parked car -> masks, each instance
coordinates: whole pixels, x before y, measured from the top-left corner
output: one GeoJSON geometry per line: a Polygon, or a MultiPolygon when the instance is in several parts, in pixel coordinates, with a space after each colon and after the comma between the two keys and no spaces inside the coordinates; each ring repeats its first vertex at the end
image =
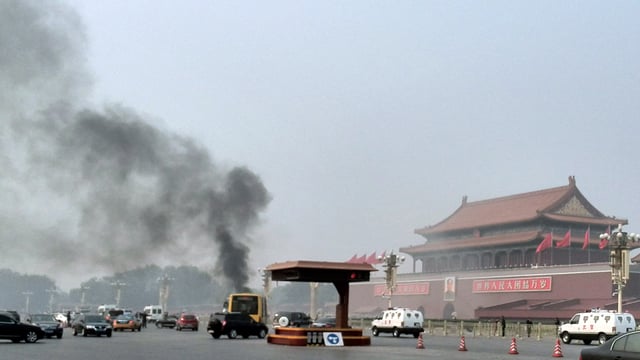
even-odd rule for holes
{"type": "Polygon", "coordinates": [[[313,321],[310,316],[303,312],[277,312],[273,317],[273,321],[272,323],[273,327],[278,327],[280,326],[284,327],[288,326],[299,327],[306,327],[310,326],[313,321]]]}
{"type": "Polygon", "coordinates": [[[6,313],[18,322],[21,322],[21,318],[19,313],[17,311],[13,310],[0,310],[0,312],[6,313]]]}
{"type": "Polygon", "coordinates": [[[259,338],[265,338],[268,332],[268,327],[263,323],[255,321],[252,317],[245,313],[239,312],[230,312],[222,313],[218,312],[211,315],[208,322],[207,329],[208,333],[217,340],[220,336],[225,335],[230,339],[235,339],[239,335],[247,339],[250,336],[256,336],[259,338]]]}
{"type": "Polygon", "coordinates": [[[580,355],[580,360],[612,360],[616,359],[635,360],[640,360],[640,331],[635,330],[626,333],[622,333],[608,340],[602,344],[596,347],[586,347],[581,350],[580,355]]]}
{"type": "Polygon", "coordinates": [[[118,316],[113,321],[112,325],[113,327],[113,331],[119,331],[130,330],[133,332],[137,331],[141,331],[142,325],[141,321],[132,315],[130,314],[122,314],[118,316]]]}
{"type": "Polygon", "coordinates": [[[107,322],[101,314],[79,314],[74,320],[72,324],[73,332],[73,336],[80,335],[85,336],[92,335],[100,337],[101,335],[105,335],[110,338],[112,335],[113,328],[111,324],[107,322]]]}
{"type": "Polygon", "coordinates": [[[181,314],[176,323],[176,331],[180,331],[184,329],[190,329],[193,331],[198,331],[199,323],[199,321],[196,315],[192,314],[188,314],[184,313],[185,314],[181,314]]]}
{"type": "Polygon", "coordinates": [[[323,328],[335,328],[336,326],[336,318],[334,317],[322,317],[315,320],[315,321],[311,323],[310,327],[323,328]]]}
{"type": "Polygon", "coordinates": [[[63,335],[63,323],[55,318],[54,314],[31,314],[29,317],[29,322],[34,325],[38,326],[44,331],[47,338],[51,338],[54,336],[59,339],[61,339],[63,335]]]}
{"type": "Polygon", "coordinates": [[[166,315],[166,314],[161,318],[157,320],[156,321],[156,327],[159,328],[175,328],[178,320],[177,316],[171,315],[166,315]]]}
{"type": "Polygon", "coordinates": [[[22,323],[15,319],[13,314],[3,311],[0,314],[0,339],[8,339],[15,343],[22,341],[29,343],[34,343],[45,336],[45,332],[40,327],[30,324],[22,323]]]}

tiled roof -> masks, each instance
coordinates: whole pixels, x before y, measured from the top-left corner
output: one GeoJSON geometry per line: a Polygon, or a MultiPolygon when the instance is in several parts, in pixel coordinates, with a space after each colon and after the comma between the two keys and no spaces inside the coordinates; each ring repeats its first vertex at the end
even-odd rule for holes
{"type": "Polygon", "coordinates": [[[532,221],[542,217],[586,224],[601,224],[605,225],[622,223],[626,225],[626,220],[620,219],[608,218],[590,204],[577,188],[575,184],[575,178],[570,177],[568,185],[474,202],[467,202],[465,196],[459,208],[447,218],[437,224],[414,230],[416,234],[427,235],[462,230],[477,229],[486,227],[532,221]],[[576,197],[593,217],[579,216],[553,213],[570,199],[576,197]]]}
{"type": "Polygon", "coordinates": [[[408,254],[413,254],[434,251],[464,249],[475,248],[479,246],[485,247],[492,246],[509,245],[522,243],[526,243],[543,237],[539,231],[528,231],[526,232],[501,234],[494,236],[482,237],[482,241],[480,243],[476,237],[462,239],[448,242],[429,242],[419,245],[400,248],[399,251],[408,254]]]}
{"type": "MultiPolygon", "coordinates": [[[[441,241],[429,242],[419,245],[404,247],[399,249],[400,252],[411,255],[435,251],[445,251],[460,249],[468,249],[490,247],[496,247],[508,245],[516,246],[520,244],[526,244],[532,241],[541,241],[547,233],[539,231],[527,231],[515,233],[506,233],[498,235],[478,238],[473,237],[465,238],[453,241],[441,241]]],[[[584,243],[585,236],[584,229],[571,231],[570,243],[573,248],[581,248],[584,243]]],[[[565,233],[552,233],[552,243],[556,246],[559,242],[563,240],[565,233]]],[[[589,238],[589,246],[596,246],[600,243],[600,239],[596,238],[589,238]]],[[[630,260],[633,262],[640,263],[640,254],[630,260]]],[[[633,243],[629,245],[631,249],[640,248],[640,244],[633,243]]]]}

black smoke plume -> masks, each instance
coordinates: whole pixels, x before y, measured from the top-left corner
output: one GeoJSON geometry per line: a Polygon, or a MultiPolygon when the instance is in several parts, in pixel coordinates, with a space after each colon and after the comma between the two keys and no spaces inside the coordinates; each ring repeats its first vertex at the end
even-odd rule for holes
{"type": "Polygon", "coordinates": [[[121,105],[110,105],[98,110],[87,106],[83,98],[91,84],[83,60],[86,52],[84,31],[76,13],[61,4],[49,1],[9,1],[0,1],[0,143],[2,172],[0,176],[0,252],[17,260],[4,265],[45,270],[52,267],[66,273],[92,270],[119,271],[150,263],[163,265],[189,263],[216,268],[230,287],[245,291],[249,280],[248,263],[251,230],[259,223],[259,216],[269,203],[270,195],[258,176],[245,167],[222,168],[215,163],[206,148],[192,139],[157,128],[133,110],[121,105]]]}

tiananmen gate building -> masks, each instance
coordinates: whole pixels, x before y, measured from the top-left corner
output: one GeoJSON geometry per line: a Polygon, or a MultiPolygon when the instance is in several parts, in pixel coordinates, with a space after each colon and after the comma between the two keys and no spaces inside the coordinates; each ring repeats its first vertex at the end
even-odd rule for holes
{"type": "MultiPolygon", "coordinates": [[[[616,310],[617,306],[609,263],[610,250],[598,236],[627,223],[626,219],[606,216],[590,203],[578,189],[574,177],[569,177],[569,183],[563,186],[473,202],[464,197],[459,207],[449,216],[437,224],[416,229],[415,233],[425,238],[423,243],[399,248],[400,253],[408,255],[407,261],[411,262],[413,273],[398,273],[391,301],[393,307],[407,307],[422,310],[426,318],[495,319],[504,316],[511,319],[569,319],[574,313],[596,308],[616,310]]],[[[350,314],[372,315],[388,307],[389,300],[383,271],[372,274],[371,282],[351,284],[350,314]]],[[[623,310],[640,316],[640,296],[639,273],[635,273],[632,265],[629,281],[623,291],[623,310]]]]}

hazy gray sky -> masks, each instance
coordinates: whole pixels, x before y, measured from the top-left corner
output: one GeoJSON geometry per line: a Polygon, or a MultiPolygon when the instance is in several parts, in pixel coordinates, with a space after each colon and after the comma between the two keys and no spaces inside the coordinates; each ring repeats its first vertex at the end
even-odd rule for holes
{"type": "MultiPolygon", "coordinates": [[[[458,207],[464,194],[471,201],[565,185],[573,174],[581,191],[604,214],[629,219],[628,231],[640,232],[639,150],[640,108],[640,2],[628,1],[254,1],[123,1],[67,0],[85,26],[85,51],[80,53],[92,81],[80,96],[98,110],[105,104],[119,104],[134,111],[154,128],[191,139],[206,149],[215,163],[230,167],[244,166],[259,177],[272,198],[251,234],[250,267],[257,269],[275,262],[298,259],[340,261],[359,255],[392,250],[424,242],[413,230],[441,221],[458,207]]],[[[26,259],[15,267],[22,272],[39,268],[26,259]]]]}

